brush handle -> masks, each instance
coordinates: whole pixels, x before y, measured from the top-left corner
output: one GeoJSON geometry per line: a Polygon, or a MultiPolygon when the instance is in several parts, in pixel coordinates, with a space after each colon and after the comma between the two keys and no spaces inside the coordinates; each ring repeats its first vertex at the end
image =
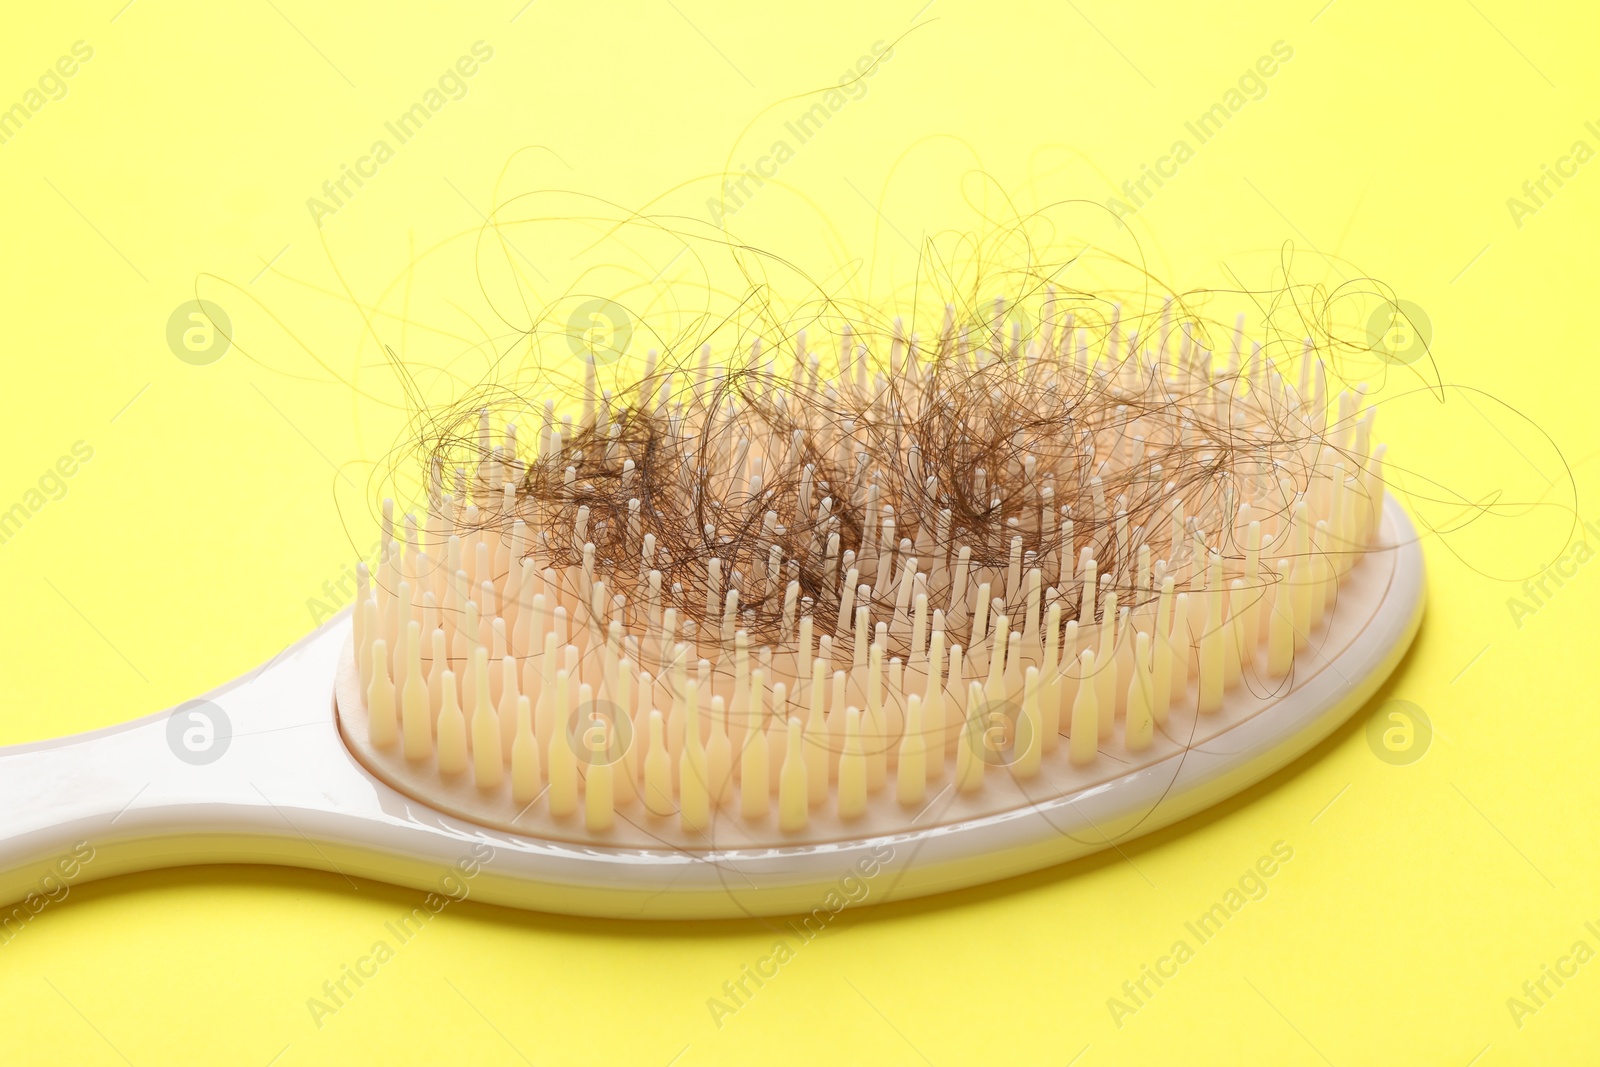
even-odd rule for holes
{"type": "MultiPolygon", "coordinates": [[[[294,826],[307,807],[326,809],[325,791],[314,781],[308,751],[343,751],[333,719],[329,684],[347,626],[329,625],[261,668],[197,700],[117,726],[68,737],[0,748],[0,902],[26,899],[31,892],[48,897],[82,878],[191,863],[265,859],[256,845],[278,855],[287,843],[313,853],[315,848],[294,826]]],[[[5,938],[4,914],[0,914],[0,941],[5,938]]]]}

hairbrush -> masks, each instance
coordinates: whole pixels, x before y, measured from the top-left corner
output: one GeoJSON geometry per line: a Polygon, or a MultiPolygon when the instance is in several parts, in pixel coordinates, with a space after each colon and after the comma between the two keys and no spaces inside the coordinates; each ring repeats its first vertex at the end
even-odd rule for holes
{"type": "Polygon", "coordinates": [[[1079,326],[1051,292],[1028,339],[998,300],[991,318],[959,327],[952,307],[931,342],[903,330],[840,325],[817,352],[801,332],[756,343],[714,366],[710,346],[661,357],[604,390],[593,360],[571,411],[551,397],[464,403],[429,420],[417,509],[402,516],[385,500],[380,560],[360,566],[354,607],[249,675],[174,710],[80,736],[0,749],[0,896],[32,899],[85,841],[93,859],[70,864],[75,878],[197,863],[285,863],[435,890],[447,875],[481,901],[580,915],[671,918],[810,912],[845,874],[869,878],[872,903],[930,894],[1037,870],[1169,825],[1249,786],[1312,747],[1362,706],[1399,662],[1421,621],[1424,565],[1414,526],[1386,490],[1374,409],[1359,388],[1330,394],[1327,369],[1311,343],[1285,354],[1246,344],[1242,315],[1222,358],[1195,322],[1166,309],[1143,333],[1120,321],[1079,326]]]}

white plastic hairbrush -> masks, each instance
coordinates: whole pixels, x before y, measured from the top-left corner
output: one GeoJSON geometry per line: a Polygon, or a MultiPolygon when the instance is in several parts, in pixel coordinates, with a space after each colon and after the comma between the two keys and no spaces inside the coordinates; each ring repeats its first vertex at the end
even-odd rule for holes
{"type": "Polygon", "coordinates": [[[1303,365],[1298,390],[1260,356],[1215,372],[1197,342],[1122,350],[1114,324],[1095,361],[1071,323],[1027,347],[976,351],[945,336],[929,351],[896,337],[887,372],[873,376],[847,336],[838,379],[824,384],[799,340],[795,375],[780,379],[767,364],[687,371],[681,392],[653,361],[626,410],[592,389],[577,424],[546,421],[535,456],[519,457],[514,428],[492,443],[486,413],[451,494],[436,463],[427,511],[363,578],[357,606],[250,674],[174,710],[79,736],[0,749],[0,900],[36,895],[85,841],[93,859],[71,863],[73,880],[210,862],[288,864],[430,890],[466,861],[474,899],[545,911],[612,917],[682,918],[811,912],[847,874],[870,872],[873,904],[971,886],[1060,863],[1173,823],[1249,786],[1317,744],[1368,700],[1405,654],[1424,610],[1422,550],[1406,513],[1387,495],[1360,398],[1341,394],[1331,415],[1319,366],[1303,365]],[[961,458],[975,439],[1007,445],[994,470],[961,458]],[[941,455],[924,438],[934,414],[956,434],[941,455]],[[1018,435],[983,430],[1018,418],[1015,401],[1037,414],[1018,435]],[[643,485],[678,502],[639,503],[643,485]],[[958,384],[965,407],[944,412],[958,384]]]}

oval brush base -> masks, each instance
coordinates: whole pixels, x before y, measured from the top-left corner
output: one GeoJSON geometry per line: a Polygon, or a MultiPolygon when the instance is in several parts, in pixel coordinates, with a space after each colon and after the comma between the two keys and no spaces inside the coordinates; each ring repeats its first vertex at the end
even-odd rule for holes
{"type": "MultiPolygon", "coordinates": [[[[990,768],[981,792],[954,800],[933,790],[934,804],[883,825],[857,820],[846,831],[817,820],[817,840],[794,844],[729,846],[738,817],[727,815],[714,847],[573,840],[576,826],[514,822],[514,833],[474,820],[478,796],[404,781],[398,769],[353,742],[365,734],[350,677],[335,681],[350,644],[351,618],[345,613],[248,674],[179,707],[90,733],[0,749],[0,901],[9,934],[72,884],[134,871],[219,863],[290,865],[389,882],[445,897],[568,914],[622,918],[675,919],[796,914],[911,898],[1003,879],[1082,856],[1163,827],[1241,791],[1316,745],[1366,702],[1400,661],[1421,622],[1424,591],[1423,558],[1413,525],[1393,499],[1386,502],[1376,545],[1341,587],[1337,617],[1296,660],[1293,687],[1276,700],[1252,706],[1234,702],[1196,724],[1174,712],[1166,737],[1137,768],[1104,754],[1088,768],[1040,776],[1027,793],[1009,793],[1005,772],[990,768]],[[215,759],[183,758],[177,740],[195,705],[223,714],[215,759]],[[1186,723],[1197,731],[1187,746],[1178,740],[1186,723]],[[1065,790],[1036,796],[1032,787],[1065,790]]],[[[642,826],[669,840],[672,821],[642,826]]],[[[620,823],[619,836],[641,828],[620,823]]]]}
{"type": "Polygon", "coordinates": [[[769,818],[751,823],[725,807],[705,831],[686,833],[675,816],[651,817],[638,802],[618,809],[615,827],[599,834],[585,830],[582,814],[554,818],[537,799],[514,816],[509,784],[484,792],[467,775],[441,776],[432,760],[408,762],[397,747],[378,749],[369,744],[365,709],[348,644],[335,684],[339,733],[363,768],[399,792],[466,821],[468,833],[498,849],[473,889],[479,897],[544,910],[623,917],[683,918],[806,912],[820,906],[844,877],[871,878],[870,903],[909,898],[1006,878],[1082,856],[1171,824],[1244,789],[1309,750],[1365,703],[1400,661],[1420,624],[1424,600],[1423,559],[1414,528],[1398,503],[1388,498],[1374,546],[1338,588],[1338,608],[1296,657],[1291,677],[1271,682],[1247,676],[1214,714],[1196,715],[1193,687],[1146,750],[1133,756],[1119,746],[1084,767],[1069,764],[1064,742],[1045,758],[1039,776],[1020,782],[1000,767],[989,767],[977,793],[956,793],[949,770],[927,790],[932,799],[918,812],[882,802],[848,823],[820,814],[801,835],[784,835],[769,818]],[[516,868],[501,890],[501,867],[516,868]],[[531,847],[502,851],[513,841],[531,847]]]}

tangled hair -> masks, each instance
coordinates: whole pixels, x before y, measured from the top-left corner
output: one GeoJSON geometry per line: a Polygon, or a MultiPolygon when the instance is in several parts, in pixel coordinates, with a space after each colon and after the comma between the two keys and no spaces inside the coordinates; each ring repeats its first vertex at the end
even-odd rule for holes
{"type": "Polygon", "coordinates": [[[1043,268],[1029,218],[986,235],[928,244],[914,285],[881,298],[849,300],[783,262],[720,238],[744,282],[726,289],[647,281],[502,308],[511,339],[486,381],[417,407],[390,471],[420,473],[400,535],[387,499],[380,571],[361,570],[352,636],[362,700],[348,702],[371,761],[425,796],[444,789],[467,817],[569,839],[714,847],[713,830],[745,844],[854,838],[865,824],[900,827],[937,777],[954,774],[953,819],[1032,803],[1034,789],[1084,788],[1139,761],[1181,752],[1294,690],[1299,652],[1344,639],[1383,588],[1361,561],[1406,526],[1384,516],[1385,446],[1374,442],[1369,370],[1424,375],[1430,364],[1373,336],[1401,304],[1365,281],[1327,290],[1290,283],[1238,295],[1256,306],[1225,325],[1209,311],[1219,292],[1171,294],[1128,260],[1082,252],[1043,268]],[[799,301],[764,269],[805,279],[799,301]],[[701,291],[706,307],[687,309],[684,293],[701,291]]]}
{"type": "MultiPolygon", "coordinates": [[[[909,564],[952,623],[967,618],[979,583],[989,583],[995,611],[1021,608],[1024,576],[1036,571],[1049,599],[1082,597],[1084,561],[1096,570],[1089,588],[1134,608],[1151,601],[1168,575],[1180,589],[1201,589],[1212,552],[1234,577],[1247,560],[1240,504],[1280,542],[1317,481],[1377,478],[1369,453],[1371,419],[1347,392],[1331,417],[1324,368],[1308,343],[1300,355],[1298,388],[1286,381],[1259,342],[1244,352],[1243,315],[1234,330],[1226,365],[1216,366],[1202,323],[1169,298],[1157,316],[1129,320],[1105,297],[1046,288],[1032,337],[1001,299],[985,324],[960,323],[953,304],[930,342],[895,321],[886,329],[846,320],[819,353],[805,331],[758,337],[719,365],[711,347],[649,354],[643,369],[602,390],[594,358],[587,361],[578,412],[557,416],[556,399],[502,385],[476,392],[431,418],[416,445],[430,472],[431,543],[462,533],[495,531],[515,547],[507,569],[532,556],[543,567],[600,578],[622,608],[662,596],[684,626],[730,643],[733,629],[764,645],[793,639],[797,614],[817,617],[819,630],[847,639],[856,607],[888,620],[891,649],[904,655],[913,586],[897,568],[909,564]],[[518,430],[531,415],[541,428],[532,456],[518,454],[518,430]],[[493,444],[496,421],[506,443],[493,444]]],[[[1313,547],[1323,556],[1361,551],[1324,538],[1313,547]]]]}

